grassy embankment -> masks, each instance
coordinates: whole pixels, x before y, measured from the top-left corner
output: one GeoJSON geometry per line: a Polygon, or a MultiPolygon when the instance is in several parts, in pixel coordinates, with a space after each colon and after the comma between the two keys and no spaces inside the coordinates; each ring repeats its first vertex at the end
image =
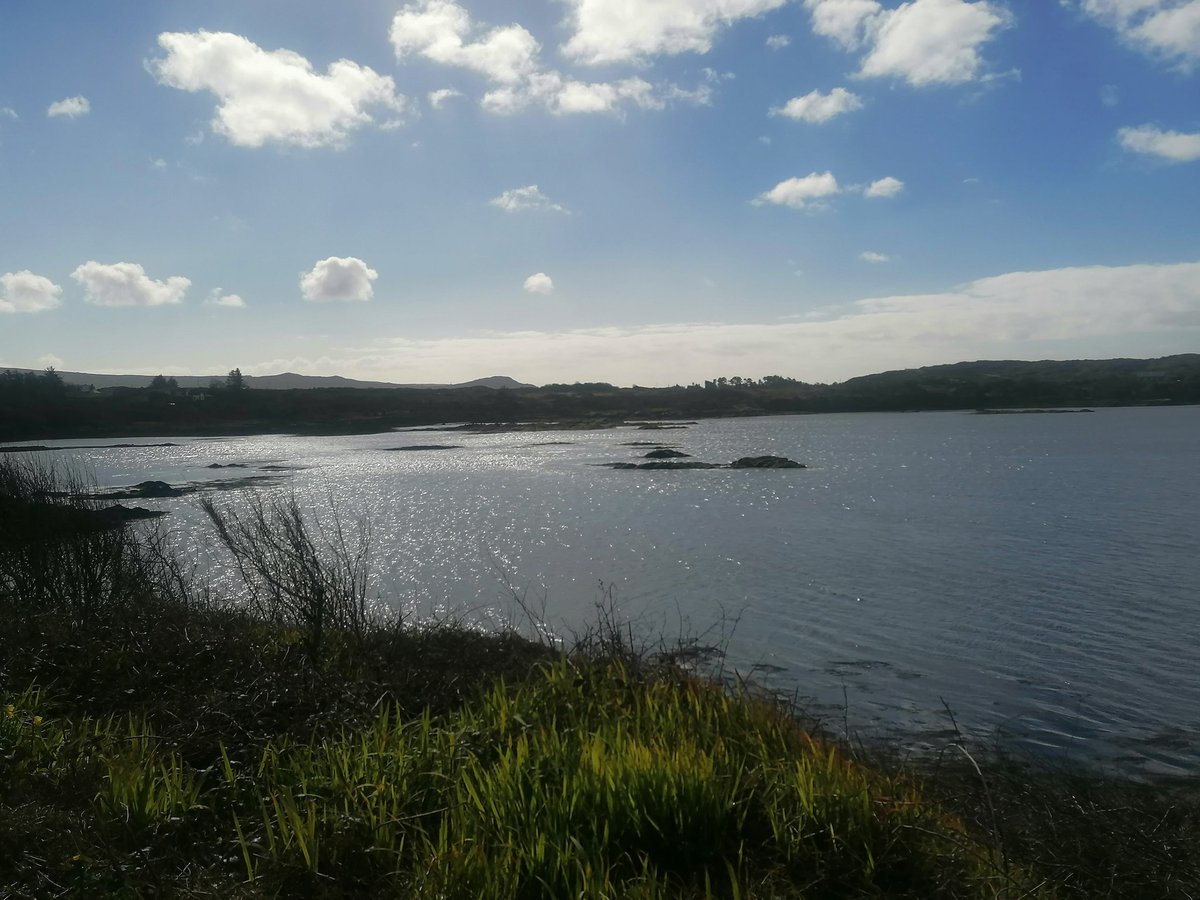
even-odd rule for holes
{"type": "Polygon", "coordinates": [[[53,477],[9,458],[0,465],[0,896],[386,896],[530,898],[603,897],[1195,897],[1197,805],[1179,793],[1007,766],[979,773],[970,765],[918,770],[873,762],[806,730],[786,704],[693,675],[671,654],[638,653],[609,620],[563,649],[513,634],[485,634],[460,625],[410,626],[373,617],[368,599],[369,534],[330,517],[319,527],[287,502],[260,501],[241,514],[210,506],[216,537],[233,552],[243,575],[242,594],[215,598],[153,532],[93,527],[86,502],[63,499],[53,477]]]}

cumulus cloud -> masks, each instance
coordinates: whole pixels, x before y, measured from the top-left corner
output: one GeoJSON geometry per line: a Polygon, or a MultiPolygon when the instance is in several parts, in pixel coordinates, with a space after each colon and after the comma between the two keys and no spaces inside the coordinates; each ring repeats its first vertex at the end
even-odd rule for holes
{"type": "Polygon", "coordinates": [[[865,41],[870,24],[882,11],[881,5],[875,0],[804,0],[811,13],[814,32],[833,40],[847,50],[859,49],[865,41]]]}
{"type": "Polygon", "coordinates": [[[779,183],[773,188],[761,194],[753,201],[755,205],[769,204],[786,206],[795,209],[809,208],[840,192],[838,183],[834,175],[828,171],[824,173],[812,173],[806,176],[789,178],[779,183]]]}
{"type": "Polygon", "coordinates": [[[90,103],[86,97],[80,96],[74,96],[52,103],[47,110],[47,117],[58,117],[77,118],[89,113],[91,108],[90,103]]]}
{"type": "Polygon", "coordinates": [[[890,262],[892,257],[886,254],[872,251],[865,251],[860,254],[860,259],[866,262],[874,264],[882,264],[890,262]]]}
{"type": "Polygon", "coordinates": [[[864,196],[868,198],[890,198],[896,196],[904,190],[904,181],[888,176],[872,182],[864,189],[864,196]]]}
{"type": "Polygon", "coordinates": [[[127,262],[105,264],[89,261],[74,270],[71,277],[84,287],[86,303],[99,306],[116,307],[149,307],[181,304],[191,283],[187,277],[173,276],[158,282],[148,277],[141,265],[127,262]]]}
{"type": "Polygon", "coordinates": [[[1183,133],[1172,131],[1163,131],[1153,125],[1143,125],[1138,127],[1128,127],[1118,130],[1118,139],[1122,147],[1128,151],[1153,156],[1172,163],[1192,162],[1200,159],[1200,133],[1183,133]]]}
{"type": "Polygon", "coordinates": [[[393,18],[390,36],[398,60],[418,56],[440,64],[466,69],[485,77],[492,85],[480,101],[487,111],[499,114],[512,114],[537,105],[555,114],[614,113],[628,106],[646,109],[662,109],[671,101],[703,104],[713,93],[707,84],[691,92],[672,86],[657,87],[636,76],[612,82],[583,82],[541,65],[540,44],[523,26],[512,24],[488,29],[473,22],[468,11],[453,0],[418,0],[403,7],[393,18]]]}
{"type": "Polygon", "coordinates": [[[43,276],[37,275],[27,270],[0,275],[0,314],[25,313],[37,313],[59,307],[62,288],[43,276]]]}
{"type": "Polygon", "coordinates": [[[428,93],[428,102],[433,109],[438,109],[442,107],[447,100],[457,97],[461,97],[462,93],[455,89],[446,88],[432,91],[428,93]]]}
{"type": "Polygon", "coordinates": [[[246,303],[241,296],[234,294],[225,294],[221,288],[217,288],[212,291],[205,300],[206,304],[220,307],[241,309],[246,307],[246,303]]]}
{"type": "Polygon", "coordinates": [[[812,15],[814,31],[833,40],[847,50],[863,52],[858,76],[900,78],[917,87],[941,84],[956,84],[977,80],[985,75],[980,49],[1013,20],[1011,14],[991,0],[909,0],[893,9],[886,9],[876,0],[804,0],[812,15]]]}
{"type": "Polygon", "coordinates": [[[554,202],[541,191],[537,184],[526,186],[509,190],[488,201],[490,205],[495,206],[507,212],[542,211],[566,213],[567,209],[561,205],[554,202]]]}
{"type": "Polygon", "coordinates": [[[211,91],[220,101],[210,127],[236,145],[251,148],[274,143],[312,148],[344,145],[352,132],[374,121],[367,110],[376,107],[398,114],[405,109],[405,98],[397,92],[392,79],[344,58],[329,65],[325,74],[319,74],[305,57],[286,49],[267,51],[238,34],[202,31],[187,33],[162,33],[157,40],[167,55],[146,64],[159,83],[188,92],[211,91]]]}
{"type": "Polygon", "coordinates": [[[1142,51],[1187,70],[1193,68],[1200,59],[1200,0],[1082,0],[1081,7],[1091,17],[1114,30],[1123,41],[1142,51]]]}
{"type": "Polygon", "coordinates": [[[470,69],[501,83],[515,83],[534,73],[538,69],[537,58],[541,46],[529,31],[517,24],[494,28],[472,42],[466,39],[474,29],[468,11],[451,0],[424,0],[404,7],[394,16],[390,36],[398,60],[417,53],[438,63],[470,69]]]}
{"type": "Polygon", "coordinates": [[[795,120],[817,124],[826,122],[842,114],[861,109],[863,105],[861,98],[844,88],[836,87],[827,95],[815,90],[803,96],[791,99],[784,106],[770,109],[769,115],[786,117],[795,120]]]}
{"type": "Polygon", "coordinates": [[[707,53],[718,31],[740,19],[757,16],[784,5],[787,0],[644,0],[635,4],[624,0],[567,0],[574,33],[563,48],[568,57],[587,64],[643,61],[654,54],[707,53]]]}
{"type": "Polygon", "coordinates": [[[300,288],[305,299],[314,302],[347,301],[369,301],[373,296],[373,283],[378,277],[378,273],[358,258],[329,257],[316,263],[312,270],[301,275],[300,288]]]}
{"type": "Polygon", "coordinates": [[[524,282],[524,290],[529,293],[534,294],[549,295],[553,293],[555,289],[553,281],[547,274],[540,272],[527,277],[524,282]]]}
{"type": "Polygon", "coordinates": [[[764,44],[768,49],[775,50],[783,49],[791,44],[791,39],[789,36],[780,34],[769,35],[764,44]]]}

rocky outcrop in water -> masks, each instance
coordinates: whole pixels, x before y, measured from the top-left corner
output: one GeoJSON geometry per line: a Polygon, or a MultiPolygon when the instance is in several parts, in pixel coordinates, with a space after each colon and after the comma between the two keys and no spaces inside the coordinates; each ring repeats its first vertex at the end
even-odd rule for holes
{"type": "Polygon", "coordinates": [[[151,480],[137,484],[131,488],[99,495],[106,499],[145,499],[172,498],[184,496],[187,491],[174,487],[163,481],[151,480]]]}
{"type": "MultiPolygon", "coordinates": [[[[805,465],[784,457],[772,456],[759,456],[757,457],[742,457],[729,464],[710,463],[696,460],[660,459],[644,463],[620,462],[602,463],[601,466],[614,469],[625,470],[641,469],[646,470],[736,469],[804,469],[805,465]]],[[[678,456],[685,456],[688,454],[674,454],[678,456]]]]}
{"type": "Polygon", "coordinates": [[[789,469],[798,468],[806,468],[805,465],[784,457],[765,455],[753,457],[743,457],[736,460],[731,464],[730,468],[765,468],[774,469],[785,468],[789,469]]]}

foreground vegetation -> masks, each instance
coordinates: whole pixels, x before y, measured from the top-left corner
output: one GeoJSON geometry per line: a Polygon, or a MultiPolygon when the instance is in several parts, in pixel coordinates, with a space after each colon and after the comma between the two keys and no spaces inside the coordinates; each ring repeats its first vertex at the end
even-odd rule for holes
{"type": "Polygon", "coordinates": [[[963,751],[916,767],[836,746],[774,698],[697,675],[686,647],[635,649],[632,634],[609,617],[565,645],[454,624],[411,625],[374,616],[369,595],[370,530],[358,523],[306,517],[285,498],[253,500],[239,511],[207,503],[216,539],[232,553],[243,580],[234,596],[216,596],[171,553],[163,536],[89,522],[90,508],[47,471],[0,459],[0,672],[0,896],[412,896],[453,898],[678,897],[1190,897],[1200,886],[1195,856],[1200,804],[1185,792],[987,762],[980,771],[963,751]]]}
{"type": "Polygon", "coordinates": [[[557,423],[562,427],[601,427],[629,420],[836,412],[933,410],[1200,403],[1200,354],[1186,354],[1150,360],[983,361],[896,371],[855,378],[836,384],[813,384],[779,376],[761,378],[723,377],[687,386],[619,388],[606,383],[560,384],[509,389],[488,387],[264,390],[235,369],[224,383],[188,389],[160,376],[146,388],[111,388],[92,392],[86,385],[68,384],[56,373],[0,372],[0,441],[145,435],[236,434],[282,431],[345,433],[386,431],[393,428],[453,422],[512,423],[557,423]]]}

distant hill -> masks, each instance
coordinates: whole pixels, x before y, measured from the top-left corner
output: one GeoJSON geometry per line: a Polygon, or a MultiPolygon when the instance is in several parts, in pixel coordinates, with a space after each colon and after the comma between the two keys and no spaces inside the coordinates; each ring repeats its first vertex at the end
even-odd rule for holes
{"type": "Polygon", "coordinates": [[[245,389],[227,389],[222,378],[178,378],[182,391],[135,389],[152,381],[148,376],[105,376],[63,372],[70,384],[40,375],[0,371],[0,442],[55,438],[270,433],[377,433],[405,427],[453,424],[553,423],[556,428],[593,428],[636,422],[797,413],[939,410],[1019,410],[1200,403],[1200,353],[1149,360],[979,361],[880,373],[833,384],[810,384],[773,374],[760,380],[722,377],[699,384],[655,388],[586,383],[530,387],[500,376],[457,385],[392,385],[332,377],[310,377],[288,374],[246,379],[245,389]],[[72,388],[71,384],[130,387],[98,393],[72,388]],[[186,390],[187,385],[207,386],[218,381],[218,390],[186,390]]]}
{"type": "MultiPolygon", "coordinates": [[[[270,390],[282,390],[332,388],[365,389],[390,389],[403,388],[429,390],[479,387],[515,389],[535,387],[517,381],[507,376],[491,376],[457,384],[401,384],[355,380],[339,376],[307,376],[294,373],[283,373],[275,375],[243,377],[248,388],[270,390]]],[[[147,375],[123,374],[119,375],[58,371],[65,384],[82,386],[91,385],[98,389],[114,387],[145,388],[149,386],[155,376],[147,375]]],[[[212,382],[224,383],[225,375],[205,376],[173,376],[181,388],[208,387],[212,382]]],[[[20,372],[32,370],[13,369],[20,372]]]]}

